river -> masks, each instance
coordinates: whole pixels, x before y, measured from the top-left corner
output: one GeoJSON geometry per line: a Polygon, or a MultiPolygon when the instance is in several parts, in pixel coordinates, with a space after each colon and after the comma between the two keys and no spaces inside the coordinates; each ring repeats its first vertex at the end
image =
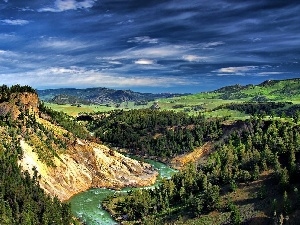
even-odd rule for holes
{"type": "MultiPolygon", "coordinates": [[[[113,219],[108,212],[102,209],[101,202],[108,196],[113,194],[118,191],[102,188],[95,189],[91,189],[80,193],[74,196],[70,199],[72,213],[83,221],[88,225],[113,225],[117,224],[113,219]]],[[[177,171],[162,163],[152,160],[143,160],[152,165],[156,169],[157,169],[159,173],[159,177],[154,185],[158,185],[162,178],[170,178],[177,171]]],[[[120,191],[128,191],[133,188],[125,188],[120,191]]]]}

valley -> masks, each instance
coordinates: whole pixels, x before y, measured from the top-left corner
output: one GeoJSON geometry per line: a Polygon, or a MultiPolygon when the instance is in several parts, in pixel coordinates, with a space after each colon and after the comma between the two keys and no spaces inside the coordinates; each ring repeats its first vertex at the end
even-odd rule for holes
{"type": "Polygon", "coordinates": [[[40,101],[35,90],[27,86],[1,87],[0,94],[1,139],[0,152],[3,175],[0,181],[2,188],[0,195],[0,224],[25,224],[25,218],[40,224],[47,224],[48,219],[56,220],[56,224],[113,224],[115,220],[122,224],[270,224],[282,222],[282,224],[294,224],[299,219],[298,212],[300,160],[300,79],[277,81],[266,81],[258,85],[233,85],[210,92],[163,98],[148,99],[141,105],[122,97],[104,105],[69,104],[40,101]],[[15,168],[20,180],[31,184],[42,193],[37,197],[33,193],[31,201],[23,197],[26,190],[19,192],[17,186],[10,186],[5,180],[10,173],[11,167],[15,168]],[[105,223],[108,214],[104,213],[103,208],[110,212],[114,220],[105,223]],[[25,213],[29,204],[33,206],[30,214],[25,213]],[[43,198],[46,205],[41,208],[36,206],[43,204],[38,200],[43,198]],[[156,181],[155,188],[134,188],[152,186],[156,181]],[[58,213],[49,216],[55,207],[58,213]],[[177,173],[167,166],[178,169],[177,173]],[[59,207],[50,206],[57,203],[59,207]]]}

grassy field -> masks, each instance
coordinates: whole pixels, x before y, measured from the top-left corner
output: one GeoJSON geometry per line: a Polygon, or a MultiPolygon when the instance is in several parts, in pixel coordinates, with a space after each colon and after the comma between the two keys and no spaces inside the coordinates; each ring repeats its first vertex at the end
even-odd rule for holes
{"type": "Polygon", "coordinates": [[[81,107],[73,106],[72,106],[69,104],[65,105],[61,105],[50,103],[44,102],[45,106],[57,111],[62,111],[72,116],[76,116],[80,113],[88,113],[100,111],[102,112],[109,111],[115,109],[115,107],[110,107],[98,105],[81,105],[81,107]]]}
{"type": "Polygon", "coordinates": [[[134,102],[126,102],[122,103],[119,107],[117,107],[113,105],[81,105],[79,106],[81,107],[69,105],[71,104],[62,105],[51,103],[44,102],[45,106],[57,111],[61,111],[67,113],[67,114],[72,116],[76,116],[80,113],[84,113],[101,112],[105,112],[118,109],[128,110],[133,109],[149,108],[153,103],[154,102],[147,104],[149,105],[136,106],[135,107],[134,102]]]}

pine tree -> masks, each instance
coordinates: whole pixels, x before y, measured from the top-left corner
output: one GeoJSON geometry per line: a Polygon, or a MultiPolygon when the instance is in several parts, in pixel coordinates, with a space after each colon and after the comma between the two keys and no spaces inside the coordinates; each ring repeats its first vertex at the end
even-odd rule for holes
{"type": "Polygon", "coordinates": [[[238,209],[235,205],[232,205],[231,208],[230,220],[230,224],[235,225],[240,225],[242,221],[241,214],[240,216],[240,211],[238,209]]]}

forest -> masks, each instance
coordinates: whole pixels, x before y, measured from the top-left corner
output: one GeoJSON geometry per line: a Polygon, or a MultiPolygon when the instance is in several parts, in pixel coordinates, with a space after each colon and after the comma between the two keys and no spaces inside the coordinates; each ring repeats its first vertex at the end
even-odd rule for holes
{"type": "Polygon", "coordinates": [[[192,151],[196,147],[202,146],[205,142],[217,139],[222,135],[222,123],[223,119],[213,119],[207,120],[203,115],[199,114],[196,116],[189,116],[184,112],[165,111],[146,109],[140,110],[131,110],[127,111],[119,110],[112,111],[108,113],[98,113],[96,119],[89,122],[87,126],[90,131],[95,133],[95,136],[105,143],[115,146],[128,149],[133,154],[163,157],[167,157],[174,156],[192,151]]]}
{"type": "Polygon", "coordinates": [[[18,164],[18,160],[22,157],[22,150],[19,144],[20,133],[18,128],[19,124],[10,122],[9,126],[2,120],[0,128],[1,132],[0,143],[0,194],[0,224],[7,225],[29,225],[44,224],[42,225],[59,224],[63,225],[75,223],[70,209],[70,205],[66,203],[61,203],[55,196],[54,198],[45,193],[44,190],[39,187],[39,174],[34,170],[34,177],[30,177],[29,173],[21,171],[21,169],[18,164]]]}
{"type": "Polygon", "coordinates": [[[186,215],[191,218],[206,214],[213,211],[228,212],[230,216],[224,221],[231,224],[240,224],[248,218],[239,212],[238,207],[229,199],[224,198],[227,194],[236,190],[239,185],[244,183],[248,184],[259,179],[262,173],[267,173],[270,178],[271,185],[276,193],[275,197],[264,189],[257,194],[257,198],[263,198],[274,197],[264,208],[269,217],[268,223],[279,219],[276,215],[286,216],[295,211],[299,206],[300,196],[298,192],[300,187],[298,177],[300,173],[299,165],[300,137],[300,126],[293,123],[278,120],[266,121],[260,118],[253,118],[248,120],[236,122],[235,128],[230,130],[214,148],[206,163],[202,164],[191,164],[170,179],[165,181],[157,188],[134,191],[113,196],[106,199],[104,206],[116,217],[143,224],[163,224],[171,221],[179,215],[186,215]]]}
{"type": "Polygon", "coordinates": [[[215,108],[214,110],[223,109],[227,109],[240,111],[253,116],[258,115],[267,116],[275,117],[273,116],[285,117],[287,116],[294,119],[294,120],[298,121],[299,117],[299,108],[300,108],[298,104],[294,104],[291,102],[275,102],[269,101],[271,102],[251,102],[237,103],[223,104],[215,108]]]}

